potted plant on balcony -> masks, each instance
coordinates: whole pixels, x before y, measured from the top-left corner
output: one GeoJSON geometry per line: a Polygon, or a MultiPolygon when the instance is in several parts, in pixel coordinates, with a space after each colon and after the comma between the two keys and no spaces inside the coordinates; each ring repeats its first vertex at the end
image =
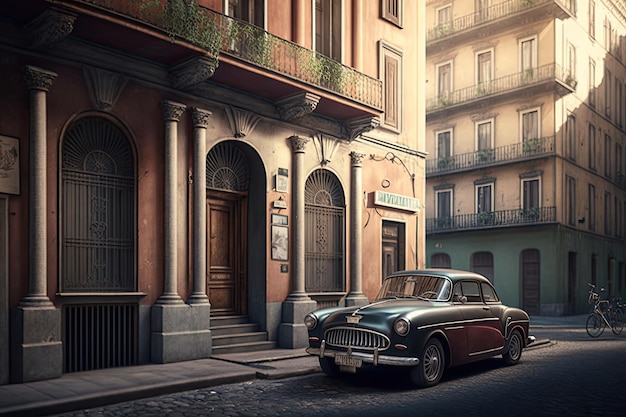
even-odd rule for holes
{"type": "Polygon", "coordinates": [[[523,146],[522,146],[524,154],[533,154],[537,152],[539,150],[540,146],[540,139],[538,138],[532,138],[523,141],[523,146]]]}
{"type": "Polygon", "coordinates": [[[452,166],[450,165],[452,165],[454,161],[454,157],[452,156],[446,156],[448,157],[443,157],[439,158],[438,163],[438,167],[441,169],[445,169],[452,166]]]}
{"type": "Polygon", "coordinates": [[[532,207],[534,208],[522,209],[520,211],[520,216],[523,221],[528,221],[526,222],[535,221],[539,218],[539,208],[537,207],[532,207]]]}
{"type": "Polygon", "coordinates": [[[492,225],[494,224],[495,214],[494,212],[479,212],[477,216],[477,224],[483,226],[492,225]]]}
{"type": "Polygon", "coordinates": [[[492,149],[485,149],[477,152],[476,156],[479,163],[486,163],[494,160],[494,150],[492,149]]]}

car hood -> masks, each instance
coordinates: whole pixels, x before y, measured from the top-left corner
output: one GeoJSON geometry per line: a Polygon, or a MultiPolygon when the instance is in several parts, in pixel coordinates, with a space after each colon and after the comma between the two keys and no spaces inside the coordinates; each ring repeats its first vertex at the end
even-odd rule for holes
{"type": "Polygon", "coordinates": [[[400,316],[413,317],[419,315],[425,311],[429,311],[444,303],[438,302],[434,302],[412,299],[389,299],[385,300],[379,300],[363,306],[356,306],[327,311],[326,317],[320,317],[324,322],[324,327],[351,324],[357,324],[368,327],[378,327],[383,324],[393,323],[400,316]]]}

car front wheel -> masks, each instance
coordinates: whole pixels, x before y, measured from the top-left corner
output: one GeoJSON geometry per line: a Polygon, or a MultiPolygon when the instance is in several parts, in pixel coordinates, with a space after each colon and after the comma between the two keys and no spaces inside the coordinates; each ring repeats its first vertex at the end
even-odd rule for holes
{"type": "Polygon", "coordinates": [[[410,377],[413,384],[419,387],[430,387],[436,385],[442,378],[445,367],[445,356],[443,348],[439,340],[432,338],[426,344],[420,357],[420,364],[410,369],[410,377]]]}
{"type": "Polygon", "coordinates": [[[510,338],[507,351],[503,355],[503,359],[506,365],[514,365],[518,363],[521,357],[523,348],[523,340],[519,330],[514,330],[510,338]]]}

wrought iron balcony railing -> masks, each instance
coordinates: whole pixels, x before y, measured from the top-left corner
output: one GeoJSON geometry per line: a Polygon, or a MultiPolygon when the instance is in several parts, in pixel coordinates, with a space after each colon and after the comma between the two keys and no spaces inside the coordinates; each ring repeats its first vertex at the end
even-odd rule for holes
{"type": "Polygon", "coordinates": [[[556,222],[556,207],[543,207],[528,209],[517,209],[456,215],[451,217],[437,218],[426,218],[426,233],[429,234],[465,230],[506,227],[510,227],[530,225],[552,223],[556,222]]]}
{"type": "Polygon", "coordinates": [[[573,14],[572,4],[572,0],[510,0],[479,10],[474,13],[457,18],[448,23],[438,25],[427,31],[426,41],[429,42],[467,31],[484,24],[520,14],[531,9],[536,9],[551,4],[555,4],[573,14]]]}
{"type": "Polygon", "coordinates": [[[576,87],[577,81],[570,75],[569,71],[565,70],[555,63],[551,63],[497,79],[490,82],[472,86],[450,92],[427,100],[426,107],[427,114],[456,105],[512,91],[524,87],[555,81],[567,86],[573,91],[576,87]]]}
{"type": "Polygon", "coordinates": [[[555,155],[555,135],[551,136],[527,140],[521,143],[517,143],[494,148],[460,154],[453,155],[446,157],[426,160],[426,172],[427,178],[437,175],[453,173],[479,168],[486,166],[498,165],[552,155],[555,155]]]}
{"type": "Polygon", "coordinates": [[[367,75],[316,52],[272,34],[252,24],[226,16],[193,3],[177,0],[74,0],[79,3],[87,3],[126,18],[141,22],[169,35],[173,40],[180,39],[203,49],[211,56],[218,60],[220,53],[227,54],[262,68],[335,93],[378,110],[382,110],[383,99],[382,92],[382,81],[367,75]]]}

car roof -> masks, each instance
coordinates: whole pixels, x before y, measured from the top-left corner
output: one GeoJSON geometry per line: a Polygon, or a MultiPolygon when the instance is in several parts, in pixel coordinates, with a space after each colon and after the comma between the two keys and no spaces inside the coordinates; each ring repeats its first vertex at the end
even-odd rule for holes
{"type": "Polygon", "coordinates": [[[486,282],[491,282],[484,276],[474,272],[456,269],[438,268],[426,268],[422,269],[397,271],[388,276],[411,275],[426,275],[447,277],[454,282],[464,279],[468,279],[468,278],[486,282]]]}

